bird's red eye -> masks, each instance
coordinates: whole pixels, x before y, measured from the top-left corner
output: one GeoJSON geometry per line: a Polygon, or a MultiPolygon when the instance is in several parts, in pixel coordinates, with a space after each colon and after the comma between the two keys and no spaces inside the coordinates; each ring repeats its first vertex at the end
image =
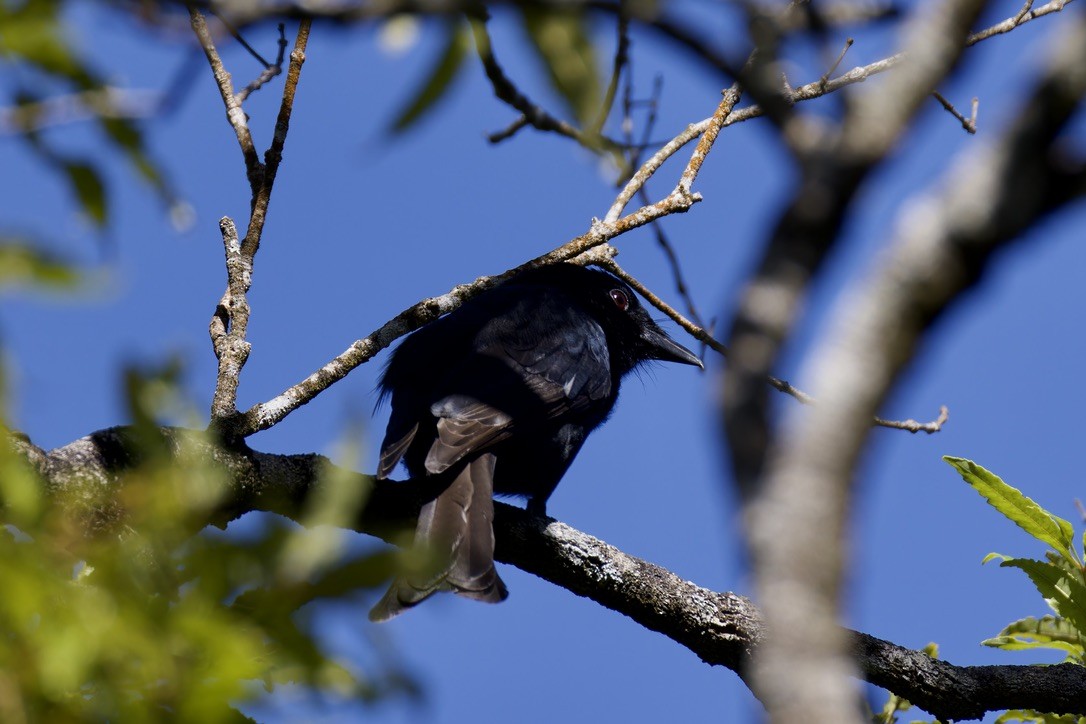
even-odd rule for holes
{"type": "Polygon", "coordinates": [[[621,311],[625,311],[629,308],[630,302],[629,298],[626,292],[618,288],[610,290],[609,295],[614,303],[621,311]]]}

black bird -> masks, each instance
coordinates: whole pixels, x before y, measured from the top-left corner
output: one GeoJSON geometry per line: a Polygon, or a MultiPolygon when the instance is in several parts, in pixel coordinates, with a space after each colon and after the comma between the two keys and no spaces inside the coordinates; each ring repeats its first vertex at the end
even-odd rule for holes
{"type": "Polygon", "coordinates": [[[563,263],[526,271],[468,301],[457,310],[410,335],[393,353],[380,382],[382,400],[391,395],[391,415],[381,449],[377,477],[384,480],[402,459],[412,479],[429,482],[442,492],[420,510],[415,545],[428,547],[444,562],[440,570],[399,577],[370,612],[370,620],[385,621],[442,589],[487,602],[503,601],[508,591],[494,568],[493,494],[527,496],[527,510],[543,515],[547,500],[591,431],[608,419],[617,398],[621,378],[647,360],[662,360],[702,366],[697,356],[674,341],[649,317],[630,287],[606,272],[563,263]]]}

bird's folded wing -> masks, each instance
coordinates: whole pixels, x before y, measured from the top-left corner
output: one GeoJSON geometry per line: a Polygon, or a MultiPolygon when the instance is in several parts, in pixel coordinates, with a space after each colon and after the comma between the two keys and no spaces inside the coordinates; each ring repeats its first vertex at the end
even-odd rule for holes
{"type": "Polygon", "coordinates": [[[376,476],[379,480],[386,479],[404,455],[417,433],[419,425],[417,421],[412,424],[405,420],[398,420],[394,409],[381,449],[376,476]]]}
{"type": "MultiPolygon", "coordinates": [[[[611,380],[606,338],[597,324],[585,315],[563,310],[550,316],[545,327],[539,322],[528,323],[514,333],[503,329],[499,343],[483,347],[481,355],[500,362],[509,374],[492,374],[484,380],[473,379],[470,386],[480,390],[479,395],[455,394],[443,398],[431,406],[431,413],[438,418],[437,436],[427,455],[425,466],[431,475],[442,472],[466,457],[491,448],[507,438],[519,426],[539,423],[583,410],[611,393],[611,380]],[[481,401],[484,389],[488,402],[481,401]]],[[[465,377],[476,373],[465,370],[465,377]]]]}

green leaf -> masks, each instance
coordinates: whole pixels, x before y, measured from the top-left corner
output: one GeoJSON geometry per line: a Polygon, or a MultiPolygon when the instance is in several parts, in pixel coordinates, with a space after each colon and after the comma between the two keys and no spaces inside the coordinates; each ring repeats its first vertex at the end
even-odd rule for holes
{"type": "Polygon", "coordinates": [[[50,74],[66,78],[81,89],[88,89],[97,85],[92,73],[71,52],[73,45],[63,37],[59,16],[59,3],[52,0],[27,0],[22,3],[7,2],[0,4],[0,55],[29,63],[50,74]]]}
{"type": "Polygon", "coordinates": [[[62,167],[82,209],[98,228],[104,226],[107,220],[107,208],[105,187],[96,169],[90,165],[85,163],[72,161],[63,161],[62,167]]]}
{"type": "Polygon", "coordinates": [[[17,285],[68,288],[74,286],[79,278],[78,272],[71,266],[40,251],[33,248],[29,241],[22,239],[0,237],[0,288],[17,285]]]}
{"type": "Polygon", "coordinates": [[[995,720],[995,724],[1005,724],[1009,722],[1023,722],[1037,724],[1082,724],[1086,722],[1086,718],[1069,715],[1061,715],[1038,712],[1034,710],[1009,710],[1001,715],[995,720]]]}
{"type": "Polygon", "coordinates": [[[1059,641],[1080,644],[1080,634],[1067,620],[1048,615],[1041,618],[1029,617],[1013,622],[1007,626],[998,635],[1002,637],[1011,636],[1027,637],[1039,641],[1059,641]]]}
{"type": "Polygon", "coordinates": [[[999,636],[981,641],[982,645],[1009,651],[1029,650],[1042,648],[1060,651],[1067,654],[1069,658],[1081,659],[1082,653],[1082,646],[1061,642],[1046,642],[1030,641],[1011,636],[999,636]]]}
{"type": "Polygon", "coordinates": [[[529,6],[522,8],[522,21],[533,48],[544,63],[553,86],[565,101],[574,116],[582,126],[589,123],[596,115],[602,102],[602,90],[596,62],[595,51],[585,26],[585,15],[575,9],[540,8],[529,6]]]}
{"type": "Polygon", "coordinates": [[[1001,567],[1015,567],[1025,572],[1052,608],[1080,633],[1086,632],[1086,588],[1081,579],[1070,575],[1060,567],[1050,563],[1029,559],[1009,559],[1000,563],[1001,567]]]}
{"type": "MultiPolygon", "coordinates": [[[[78,46],[65,37],[60,16],[60,3],[55,0],[26,0],[21,3],[0,3],[0,56],[31,65],[49,75],[63,79],[80,93],[104,93],[108,86],[73,49],[78,46]]],[[[100,227],[106,224],[106,210],[104,189],[98,174],[86,164],[65,161],[58,153],[47,150],[39,139],[28,138],[36,128],[36,119],[30,103],[42,100],[36,92],[32,93],[16,92],[18,104],[26,111],[20,122],[28,141],[46,155],[47,160],[57,161],[68,176],[84,212],[100,227]]],[[[170,188],[160,167],[151,160],[137,125],[129,119],[99,116],[97,120],[102,131],[125,156],[136,172],[153,187],[160,199],[170,207],[176,206],[179,200],[170,188]]]]}
{"type": "Polygon", "coordinates": [[[463,61],[471,44],[471,35],[462,23],[457,22],[446,25],[445,47],[430,71],[426,80],[414,93],[411,100],[397,115],[390,128],[391,132],[396,134],[401,133],[412,126],[429,111],[433,109],[441,98],[445,96],[458,72],[463,66],[463,61]]]}
{"type": "Polygon", "coordinates": [[[1078,562],[1073,551],[1073,529],[1069,522],[1051,514],[1017,489],[1007,484],[999,477],[970,460],[949,456],[942,456],[944,460],[956,469],[966,482],[972,486],[996,509],[1032,536],[1049,545],[1070,561],[1078,562]]]}

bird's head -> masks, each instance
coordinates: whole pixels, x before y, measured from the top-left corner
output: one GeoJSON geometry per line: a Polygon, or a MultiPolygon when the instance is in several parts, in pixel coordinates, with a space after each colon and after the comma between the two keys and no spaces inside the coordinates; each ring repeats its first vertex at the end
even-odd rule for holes
{"type": "Polygon", "coordinates": [[[617,372],[624,374],[643,363],[652,360],[682,363],[705,368],[697,355],[672,339],[649,315],[639,298],[627,284],[611,274],[601,270],[563,263],[540,268],[531,273],[547,277],[546,282],[559,287],[575,299],[598,321],[608,337],[608,346],[612,356],[612,364],[617,364],[617,372]]]}

